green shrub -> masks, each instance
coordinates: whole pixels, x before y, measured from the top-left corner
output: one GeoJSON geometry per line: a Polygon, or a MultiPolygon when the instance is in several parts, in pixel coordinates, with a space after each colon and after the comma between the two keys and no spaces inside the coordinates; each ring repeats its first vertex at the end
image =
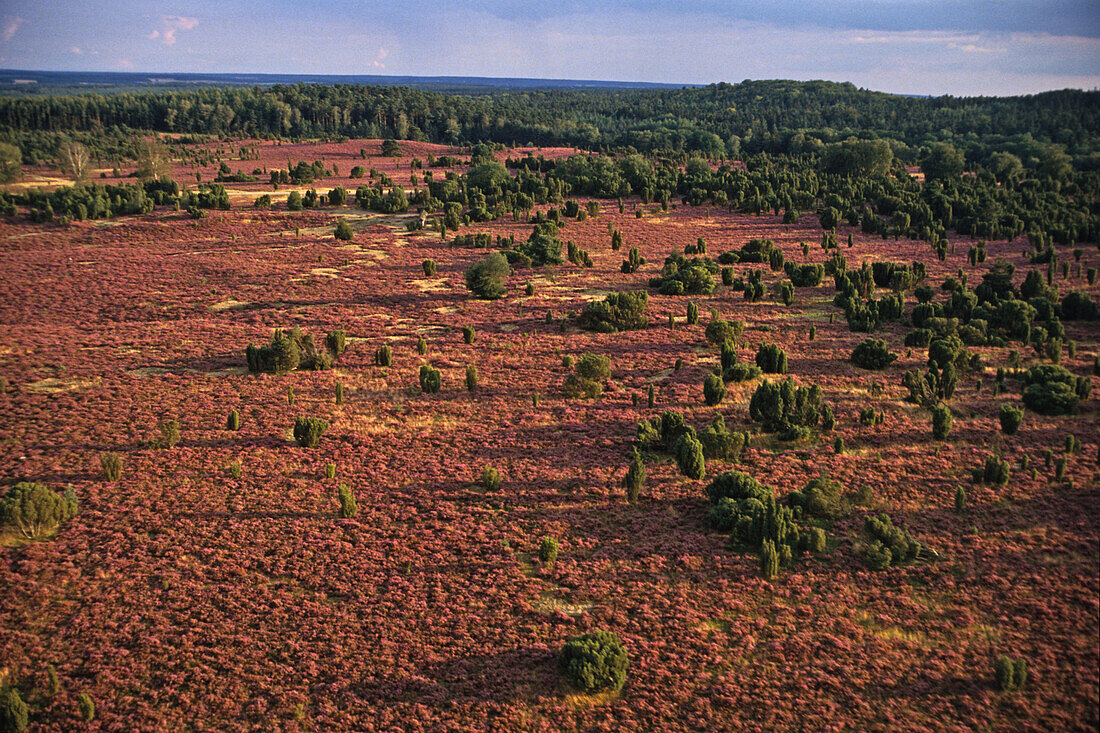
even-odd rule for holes
{"type": "Polygon", "coordinates": [[[120,479],[122,466],[122,460],[119,454],[112,452],[106,452],[99,456],[104,475],[105,480],[112,482],[116,482],[120,479]]]}
{"type": "Polygon", "coordinates": [[[560,668],[567,681],[573,686],[586,692],[593,692],[606,689],[616,691],[624,686],[629,662],[628,655],[623,647],[621,639],[616,635],[605,630],[596,630],[568,640],[562,650],[559,662],[560,668]]]}
{"type": "Polygon", "coordinates": [[[946,440],[951,431],[952,423],[952,416],[950,410],[946,407],[942,405],[937,405],[932,411],[932,430],[934,440],[941,441],[946,440]]]}
{"type": "Polygon", "coordinates": [[[897,354],[890,352],[884,340],[878,339],[863,339],[852,352],[851,359],[852,363],[858,367],[870,370],[879,370],[884,369],[897,358],[897,354]]]}
{"type": "Polygon", "coordinates": [[[476,338],[476,330],[471,325],[464,325],[462,328],[463,340],[466,345],[473,344],[476,338]]]}
{"type": "Polygon", "coordinates": [[[351,241],[354,237],[354,233],[350,226],[345,219],[339,217],[334,232],[335,238],[344,241],[351,241]]]}
{"type": "Polygon", "coordinates": [[[705,376],[703,385],[704,401],[709,406],[717,405],[722,401],[726,394],[726,388],[721,376],[712,373],[705,376]]]}
{"type": "Polygon", "coordinates": [[[833,446],[835,454],[844,454],[845,446],[843,436],[837,435],[834,440],[833,446]]]}
{"type": "Polygon", "coordinates": [[[419,355],[423,356],[427,354],[428,344],[426,339],[422,336],[418,336],[417,344],[416,348],[419,355]]]}
{"type": "Polygon", "coordinates": [[[774,383],[766,379],[756,388],[750,401],[750,416],[753,421],[761,424],[767,432],[791,433],[793,428],[811,428],[818,425],[822,406],[820,387],[815,384],[810,387],[796,386],[789,376],[783,383],[774,383]]]}
{"type": "Polygon", "coordinates": [[[501,477],[498,471],[494,467],[488,466],[484,466],[482,472],[480,482],[483,490],[495,492],[499,490],[501,485],[501,477]]]}
{"type": "Polygon", "coordinates": [[[999,420],[1003,433],[1010,436],[1016,434],[1022,421],[1023,414],[1022,410],[1008,403],[1001,403],[999,410],[999,420]]]}
{"type": "Polygon", "coordinates": [[[342,355],[346,350],[346,332],[342,329],[337,329],[327,333],[325,337],[325,343],[327,351],[334,357],[342,355]]]}
{"type": "Polygon", "coordinates": [[[68,488],[63,494],[59,494],[42,484],[30,482],[20,482],[11,487],[0,500],[0,523],[18,529],[26,538],[33,539],[39,537],[53,530],[76,515],[78,511],[78,502],[72,489],[68,488]]]}
{"type": "Polygon", "coordinates": [[[388,345],[383,345],[376,350],[374,358],[374,361],[376,365],[384,367],[390,367],[392,364],[392,348],[388,345]]]}
{"type": "Polygon", "coordinates": [[[702,481],[705,475],[705,463],[703,447],[699,440],[690,434],[683,434],[675,447],[675,454],[680,472],[689,478],[702,481]]]}
{"type": "Polygon", "coordinates": [[[336,464],[333,462],[328,462],[325,466],[325,477],[330,480],[335,478],[336,470],[336,464]]]}
{"type": "Polygon", "coordinates": [[[344,394],[344,387],[342,383],[338,382],[335,386],[335,405],[343,405],[345,401],[344,394]]]}
{"type": "Polygon", "coordinates": [[[1008,464],[996,455],[991,454],[986,459],[983,467],[972,471],[973,477],[976,483],[984,483],[996,485],[1006,485],[1010,477],[1010,470],[1008,464]]]}
{"type": "Polygon", "coordinates": [[[541,540],[538,552],[538,556],[541,563],[545,565],[551,564],[557,559],[559,548],[559,544],[556,539],[545,535],[541,540]]]}
{"type": "Polygon", "coordinates": [[[1027,677],[1027,669],[1026,660],[1022,659],[1014,660],[1006,656],[999,656],[995,663],[994,672],[996,686],[999,691],[1006,692],[1020,690],[1025,686],[1027,677]]]}
{"type": "Polygon", "coordinates": [[[693,301],[689,301],[687,305],[686,314],[686,322],[690,325],[694,325],[698,323],[699,319],[699,308],[697,303],[693,301]]]}
{"type": "Polygon", "coordinates": [[[419,382],[422,392],[430,394],[438,393],[441,389],[442,384],[440,371],[428,365],[421,365],[419,372],[419,382]]]}
{"type": "Polygon", "coordinates": [[[177,420],[168,420],[160,422],[159,427],[161,438],[158,444],[160,448],[173,448],[180,442],[180,426],[177,420]]]}
{"type": "Polygon", "coordinates": [[[840,518],[849,512],[849,504],[844,498],[843,494],[844,488],[841,482],[823,475],[819,475],[809,481],[801,491],[792,491],[787,497],[788,504],[792,507],[801,509],[804,516],[832,519],[840,518]]]}
{"type": "Polygon", "coordinates": [[[95,717],[95,706],[91,697],[86,693],[81,693],[78,697],[78,709],[81,717],[84,722],[92,722],[95,717]]]}
{"type": "Polygon", "coordinates": [[[624,477],[623,484],[626,491],[626,496],[629,503],[636,503],[644,486],[646,478],[646,471],[644,462],[641,457],[636,448],[634,448],[632,460],[624,477]]]}
{"type": "Polygon", "coordinates": [[[698,437],[703,446],[705,459],[733,460],[737,460],[743,447],[742,436],[727,429],[723,418],[720,414],[716,414],[711,424],[702,430],[698,437]]]}
{"type": "Polygon", "coordinates": [[[575,373],[568,376],[565,381],[564,388],[567,396],[571,398],[598,398],[602,393],[602,382],[610,377],[610,357],[586,353],[576,362],[575,373]]]}
{"type": "Polygon", "coordinates": [[[317,418],[297,417],[293,429],[293,435],[295,440],[300,447],[309,448],[313,448],[317,446],[321,437],[328,428],[328,423],[322,419],[317,418]]]}
{"type": "Polygon", "coordinates": [[[888,515],[883,514],[877,517],[870,516],[866,518],[863,539],[856,544],[857,553],[867,567],[873,570],[880,570],[919,558],[922,552],[921,544],[912,539],[908,532],[901,528],[895,527],[888,515]]]}
{"type": "Polygon", "coordinates": [[[437,272],[437,265],[435,261],[431,259],[425,259],[422,263],[423,272],[426,277],[434,277],[437,272]]]}
{"type": "Polygon", "coordinates": [[[350,519],[356,517],[358,509],[356,500],[354,495],[346,484],[340,484],[338,488],[338,498],[340,506],[339,512],[339,516],[344,519],[350,519]]]}
{"type": "Polygon", "coordinates": [[[476,366],[471,364],[472,365],[467,365],[466,370],[465,383],[468,391],[474,391],[478,385],[478,374],[476,366]]]}
{"type": "Polygon", "coordinates": [[[0,730],[4,733],[22,733],[27,727],[29,723],[28,708],[15,687],[5,686],[0,691],[0,730]]]}
{"type": "Polygon", "coordinates": [[[238,410],[231,410],[228,414],[226,421],[226,429],[232,431],[238,431],[240,428],[240,415],[238,410]]]}
{"type": "Polygon", "coordinates": [[[506,293],[505,281],[511,274],[511,269],[505,257],[500,252],[491,254],[486,258],[470,266],[465,272],[465,280],[468,290],[478,298],[490,300],[502,297],[506,293]]]}
{"type": "Polygon", "coordinates": [[[764,373],[777,374],[783,374],[787,373],[787,356],[784,350],[776,344],[762,344],[758,349],[755,359],[756,363],[764,373]]]}
{"type": "Polygon", "coordinates": [[[714,316],[705,328],[705,336],[708,342],[712,344],[719,345],[730,343],[735,345],[739,343],[742,337],[744,329],[744,323],[736,320],[732,321],[727,321],[714,316]]]}
{"type": "Polygon", "coordinates": [[[1079,384],[1081,380],[1087,382],[1087,378],[1077,378],[1064,368],[1050,363],[1029,368],[1024,375],[1025,389],[1023,395],[1023,403],[1030,409],[1043,415],[1057,415],[1074,413],[1079,399],[1079,384]]]}
{"type": "Polygon", "coordinates": [[[623,261],[620,269],[622,273],[627,274],[635,272],[643,265],[646,264],[645,258],[641,257],[640,252],[637,247],[631,247],[628,254],[628,258],[623,261]]]}
{"type": "Polygon", "coordinates": [[[287,404],[293,406],[295,399],[295,395],[294,390],[292,385],[288,385],[286,389],[286,394],[287,404]]]}
{"type": "Polygon", "coordinates": [[[586,330],[604,333],[615,333],[620,331],[641,329],[646,327],[649,322],[646,313],[648,302],[648,295],[643,291],[635,291],[609,294],[603,301],[594,301],[587,304],[578,317],[578,326],[586,330]]]}

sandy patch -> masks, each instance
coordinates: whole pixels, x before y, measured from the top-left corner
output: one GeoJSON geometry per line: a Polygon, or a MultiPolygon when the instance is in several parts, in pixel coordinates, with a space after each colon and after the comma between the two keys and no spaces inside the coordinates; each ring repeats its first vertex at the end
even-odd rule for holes
{"type": "Polygon", "coordinates": [[[239,301],[232,298],[210,305],[208,309],[214,312],[219,312],[227,310],[239,310],[248,307],[252,303],[245,301],[239,301]]]}
{"type": "Polygon", "coordinates": [[[28,383],[23,386],[30,391],[46,394],[53,394],[84,389],[97,386],[101,383],[101,379],[61,378],[52,377],[28,383]]]}

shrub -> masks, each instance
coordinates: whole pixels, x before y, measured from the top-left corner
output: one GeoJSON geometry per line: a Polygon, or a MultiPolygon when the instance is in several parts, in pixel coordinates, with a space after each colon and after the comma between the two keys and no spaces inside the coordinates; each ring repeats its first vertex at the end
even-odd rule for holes
{"type": "Polygon", "coordinates": [[[336,472],[336,464],[333,462],[328,462],[325,466],[325,477],[330,480],[335,478],[336,472]]]}
{"type": "Polygon", "coordinates": [[[624,260],[620,268],[622,273],[629,274],[637,271],[640,267],[646,263],[645,258],[641,257],[640,253],[637,247],[631,247],[629,251],[628,258],[624,260]]]}
{"type": "Polygon", "coordinates": [[[487,491],[499,491],[501,484],[501,477],[498,471],[494,468],[490,466],[484,466],[482,472],[480,482],[483,489],[487,491]]]}
{"type": "Polygon", "coordinates": [[[965,511],[966,503],[966,493],[964,487],[960,486],[956,490],[954,498],[954,510],[956,514],[961,514],[965,511]]]}
{"type": "Polygon", "coordinates": [[[95,715],[95,706],[93,701],[87,693],[81,693],[78,697],[78,707],[81,717],[84,722],[93,722],[95,715]]]}
{"type": "Polygon", "coordinates": [[[354,518],[357,514],[357,503],[354,495],[346,484],[340,484],[338,488],[338,499],[340,505],[339,516],[344,519],[349,519],[354,518]]]}
{"type": "Polygon", "coordinates": [[[240,429],[240,416],[239,411],[234,409],[228,413],[226,421],[226,429],[232,431],[236,431],[240,429]]]}
{"type": "Polygon", "coordinates": [[[435,277],[437,270],[437,266],[434,260],[430,259],[425,259],[422,263],[423,272],[426,277],[435,277]]]}
{"type": "Polygon", "coordinates": [[[328,423],[322,419],[318,418],[297,417],[293,429],[293,437],[300,447],[309,448],[313,448],[317,446],[321,437],[328,428],[328,423]]]}
{"type": "Polygon", "coordinates": [[[112,452],[106,452],[99,456],[104,475],[105,480],[112,482],[119,481],[121,474],[122,462],[120,454],[112,452]]]}
{"type": "Polygon", "coordinates": [[[1074,375],[1064,368],[1056,365],[1040,365],[1028,369],[1024,376],[1025,389],[1023,395],[1023,403],[1030,409],[1041,414],[1048,415],[1071,414],[1076,408],[1079,397],[1078,393],[1079,381],[1074,375]]]}
{"type": "Polygon", "coordinates": [[[636,448],[634,447],[632,460],[624,478],[623,483],[626,493],[628,503],[636,503],[644,486],[646,475],[645,464],[636,448]]]}
{"type": "Polygon", "coordinates": [[[793,428],[809,428],[818,425],[822,405],[820,388],[815,384],[810,387],[796,386],[789,376],[783,383],[774,383],[766,379],[757,387],[750,401],[750,416],[753,421],[761,424],[767,432],[789,433],[793,428]]]}
{"type": "Polygon", "coordinates": [[[172,420],[160,422],[159,427],[161,438],[158,445],[162,448],[173,448],[180,442],[180,427],[178,421],[172,420]]]}
{"type": "Polygon", "coordinates": [[[897,358],[897,354],[890,352],[884,340],[878,339],[863,339],[853,351],[851,357],[852,363],[858,367],[870,370],[879,370],[884,369],[897,358]]]}
{"type": "Polygon", "coordinates": [[[419,382],[422,392],[431,394],[438,393],[441,389],[441,374],[439,370],[427,365],[421,365],[419,372],[419,382]]]}
{"type": "Polygon", "coordinates": [[[572,638],[563,647],[559,662],[563,675],[572,686],[587,692],[592,692],[607,689],[617,691],[623,687],[629,663],[628,655],[623,647],[621,639],[616,635],[605,630],[596,630],[586,634],[572,638]]]}
{"type": "Polygon", "coordinates": [[[646,313],[648,302],[648,295],[643,291],[610,294],[602,301],[589,302],[578,317],[578,326],[583,329],[597,332],[608,333],[645,328],[649,322],[646,313]]]}
{"type": "Polygon", "coordinates": [[[342,383],[338,382],[335,386],[335,405],[343,405],[345,401],[344,394],[344,387],[342,383]]]}
{"type": "Polygon", "coordinates": [[[339,218],[334,231],[335,238],[344,241],[351,241],[354,237],[354,232],[344,218],[339,218]]]}
{"type": "Polygon", "coordinates": [[[470,266],[465,272],[465,280],[467,288],[478,298],[490,300],[502,297],[506,292],[505,281],[511,274],[511,270],[505,257],[499,253],[493,253],[486,258],[470,266]]]}
{"type": "Polygon", "coordinates": [[[336,329],[326,334],[325,339],[325,345],[327,350],[333,357],[337,357],[343,354],[346,350],[346,332],[342,329],[336,329]]]}
{"type": "Polygon", "coordinates": [[[22,733],[28,725],[28,707],[19,694],[17,688],[6,686],[0,689],[0,730],[4,733],[22,733]]]}
{"type": "Polygon", "coordinates": [[[737,460],[744,446],[742,436],[728,430],[721,415],[717,414],[710,425],[703,429],[699,434],[699,439],[703,446],[705,459],[737,460]]]}
{"type": "Polygon", "coordinates": [[[908,532],[901,528],[895,527],[888,515],[884,514],[877,517],[871,516],[866,518],[864,530],[865,537],[856,545],[857,552],[866,566],[873,570],[880,570],[919,558],[922,552],[921,544],[912,539],[908,532]]]}
{"type": "Polygon", "coordinates": [[[1001,403],[999,411],[999,419],[1002,430],[1007,436],[1015,435],[1022,421],[1023,414],[1022,410],[1008,403],[1001,403]]]}
{"type": "Polygon", "coordinates": [[[467,365],[466,370],[465,383],[468,391],[474,391],[478,385],[478,374],[476,366],[471,364],[472,365],[467,365]]]}
{"type": "Polygon", "coordinates": [[[1010,470],[1007,462],[1003,461],[999,456],[990,454],[986,459],[983,467],[972,471],[973,477],[976,483],[985,483],[995,485],[1006,485],[1010,477],[1010,470]]]}
{"type": "Polygon", "coordinates": [[[276,330],[271,343],[257,348],[250,343],[246,350],[246,358],[249,370],[253,372],[268,372],[282,375],[299,368],[315,370],[329,368],[332,364],[333,359],[343,351],[346,339],[343,330],[333,331],[325,336],[325,349],[319,350],[315,344],[312,335],[303,333],[296,327],[286,334],[280,329],[276,330]]]}
{"type": "Polygon", "coordinates": [[[760,564],[762,577],[769,581],[777,576],[779,568],[779,554],[776,549],[774,542],[770,540],[764,540],[760,552],[760,564]]]}
{"type": "Polygon", "coordinates": [[[937,405],[932,411],[932,430],[934,440],[941,441],[946,440],[951,430],[952,424],[952,416],[950,410],[946,407],[942,405],[937,405]]]}
{"type": "Polygon", "coordinates": [[[538,556],[541,563],[546,564],[551,564],[557,559],[559,548],[559,544],[556,539],[545,535],[541,540],[538,552],[538,556]]]}
{"type": "Polygon", "coordinates": [[[847,514],[849,510],[848,502],[843,499],[843,492],[844,488],[842,482],[820,475],[809,481],[801,491],[791,491],[786,500],[791,507],[800,508],[805,516],[833,519],[839,518],[847,514]]]}
{"type": "Polygon", "coordinates": [[[705,461],[702,445],[697,438],[690,434],[685,434],[680,437],[674,449],[679,470],[683,475],[696,480],[702,480],[705,475],[705,461]]]}
{"type": "Polygon", "coordinates": [[[37,538],[53,530],[76,515],[78,511],[78,502],[71,488],[60,494],[39,483],[27,482],[20,482],[11,487],[0,500],[0,524],[19,529],[23,536],[29,539],[37,538]]]}
{"type": "Polygon", "coordinates": [[[1000,656],[996,661],[994,669],[995,682],[998,690],[1004,692],[1015,691],[1023,688],[1026,684],[1027,672],[1026,660],[1022,659],[1014,660],[1006,656],[1000,656]]]}
{"type": "Polygon", "coordinates": [[[564,388],[567,395],[572,398],[596,398],[602,394],[602,382],[610,377],[610,357],[586,353],[577,361],[574,374],[569,375],[565,381],[564,388]]]}
{"type": "Polygon", "coordinates": [[[383,345],[376,350],[374,358],[374,361],[377,366],[388,367],[392,365],[392,348],[388,345],[383,345]]]}
{"type": "Polygon", "coordinates": [[[740,342],[744,329],[744,323],[736,320],[732,321],[728,321],[714,316],[705,328],[705,336],[708,342],[712,344],[719,345],[726,343],[737,344],[740,342]]]}
{"type": "Polygon", "coordinates": [[[716,374],[709,374],[704,378],[703,391],[705,404],[709,406],[717,405],[722,401],[726,394],[726,388],[724,383],[722,377],[716,374]]]}
{"type": "Polygon", "coordinates": [[[1091,300],[1088,295],[1079,291],[1072,291],[1063,298],[1061,304],[1061,317],[1066,320],[1095,320],[1100,317],[1096,303],[1091,300]]]}
{"type": "Polygon", "coordinates": [[[783,374],[787,373],[787,356],[784,350],[776,344],[762,344],[758,349],[755,359],[756,363],[764,373],[779,374],[783,374]]]}
{"type": "Polygon", "coordinates": [[[693,301],[689,301],[687,305],[686,316],[686,322],[690,325],[694,325],[698,323],[699,319],[699,308],[697,303],[693,301]]]}

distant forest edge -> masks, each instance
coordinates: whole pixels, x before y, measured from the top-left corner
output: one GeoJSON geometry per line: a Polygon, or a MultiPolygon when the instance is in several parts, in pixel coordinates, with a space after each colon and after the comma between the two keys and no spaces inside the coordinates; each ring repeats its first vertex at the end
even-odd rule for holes
{"type": "Polygon", "coordinates": [[[1078,171],[1100,170],[1100,91],[1062,90],[1020,97],[908,97],[858,89],[852,83],[776,81],[750,81],[677,89],[495,89],[485,93],[450,94],[402,86],[300,84],[149,92],[0,97],[0,140],[18,145],[27,164],[53,159],[63,139],[77,138],[102,158],[130,157],[134,131],[265,138],[391,138],[455,144],[478,142],[576,147],[593,151],[744,159],[756,155],[823,155],[828,145],[851,138],[887,140],[897,161],[915,164],[932,143],[950,143],[965,154],[967,166],[987,165],[995,153],[1011,153],[1031,169],[1059,145],[1078,171]]]}

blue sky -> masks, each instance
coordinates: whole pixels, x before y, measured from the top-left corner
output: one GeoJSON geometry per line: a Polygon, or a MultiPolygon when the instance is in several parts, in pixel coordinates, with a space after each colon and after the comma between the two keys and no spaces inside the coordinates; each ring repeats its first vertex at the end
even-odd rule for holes
{"type": "Polygon", "coordinates": [[[1100,0],[1036,1],[853,0],[671,2],[659,0],[580,1],[368,0],[291,1],[191,0],[85,0],[67,4],[38,0],[4,0],[0,5],[0,67],[51,70],[505,76],[697,83],[781,78],[850,81],[862,87],[899,93],[972,95],[1029,93],[1065,87],[1100,88],[1100,0]]]}

